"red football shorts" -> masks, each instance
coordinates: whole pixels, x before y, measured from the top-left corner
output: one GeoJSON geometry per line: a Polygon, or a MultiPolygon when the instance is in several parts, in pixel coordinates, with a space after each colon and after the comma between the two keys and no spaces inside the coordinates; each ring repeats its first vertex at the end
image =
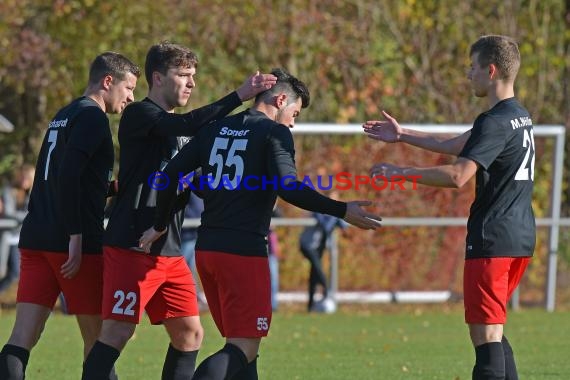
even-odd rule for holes
{"type": "Polygon", "coordinates": [[[93,315],[101,313],[103,266],[103,260],[102,255],[90,254],[83,255],[79,272],[71,279],[65,279],[61,274],[61,266],[68,260],[68,254],[64,252],[55,252],[21,249],[21,270],[17,295],[17,303],[29,303],[41,305],[52,309],[61,291],[63,293],[69,314],[82,314],[93,315]]]}
{"type": "Polygon", "coordinates": [[[530,260],[530,257],[500,257],[496,258],[481,258],[465,260],[464,269],[464,295],[465,321],[469,324],[504,324],[506,320],[506,313],[507,303],[520,281],[530,260]]]}
{"type": "Polygon", "coordinates": [[[267,336],[271,322],[272,314],[269,266],[267,257],[248,256],[212,251],[196,250],[196,265],[211,314],[222,336],[228,338],[257,338],[267,336]]]}
{"type": "Polygon", "coordinates": [[[121,248],[104,246],[104,274],[102,318],[129,322],[139,324],[144,310],[147,313],[152,324],[158,324],[166,319],[175,317],[198,316],[199,312],[197,302],[195,282],[183,256],[168,257],[160,256],[151,256],[142,252],[121,248]]]}

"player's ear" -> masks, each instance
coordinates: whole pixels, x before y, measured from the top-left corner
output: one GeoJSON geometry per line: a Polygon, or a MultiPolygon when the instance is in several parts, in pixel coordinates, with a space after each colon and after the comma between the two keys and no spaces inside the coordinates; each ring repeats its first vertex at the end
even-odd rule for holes
{"type": "Polygon", "coordinates": [[[276,103],[275,105],[279,110],[287,105],[287,96],[285,93],[281,93],[275,97],[275,101],[276,103]]]}
{"type": "Polygon", "coordinates": [[[498,69],[496,65],[494,64],[490,64],[488,70],[490,79],[496,79],[496,78],[498,75],[498,69]]]}
{"type": "Polygon", "coordinates": [[[160,73],[157,71],[153,71],[152,76],[152,80],[153,84],[160,85],[162,81],[162,77],[160,73]]]}
{"type": "Polygon", "coordinates": [[[110,86],[111,86],[113,81],[113,77],[110,75],[105,75],[102,80],[102,85],[105,90],[109,90],[110,86]]]}

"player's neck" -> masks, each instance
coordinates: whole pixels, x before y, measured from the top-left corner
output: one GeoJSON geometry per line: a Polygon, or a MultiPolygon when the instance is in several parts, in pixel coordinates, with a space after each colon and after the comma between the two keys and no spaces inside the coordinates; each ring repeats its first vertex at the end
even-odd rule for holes
{"type": "Polygon", "coordinates": [[[161,93],[157,91],[153,91],[153,89],[151,89],[148,94],[147,97],[167,112],[170,113],[174,113],[175,107],[172,106],[168,104],[168,103],[164,97],[161,93]]]}
{"type": "Polygon", "coordinates": [[[489,109],[494,107],[498,103],[503,100],[514,97],[515,96],[514,91],[513,84],[511,83],[497,82],[493,90],[489,92],[488,96],[487,96],[489,104],[489,109]]]}
{"type": "Polygon", "coordinates": [[[254,105],[252,108],[256,110],[265,114],[266,114],[266,116],[272,120],[276,120],[277,111],[278,111],[276,108],[270,105],[261,102],[254,105]]]}
{"type": "Polygon", "coordinates": [[[106,112],[106,107],[105,102],[102,95],[99,91],[93,90],[92,90],[88,88],[83,95],[91,99],[98,104],[101,109],[105,112],[106,112]]]}

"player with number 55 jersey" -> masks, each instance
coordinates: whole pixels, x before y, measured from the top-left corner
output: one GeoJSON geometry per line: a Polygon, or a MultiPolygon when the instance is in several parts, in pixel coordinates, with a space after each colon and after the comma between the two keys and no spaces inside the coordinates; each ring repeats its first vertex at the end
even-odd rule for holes
{"type": "Polygon", "coordinates": [[[196,263],[212,316],[220,332],[226,339],[225,347],[202,362],[194,375],[193,380],[242,379],[257,379],[257,356],[261,340],[269,332],[272,315],[267,242],[271,216],[277,196],[298,207],[339,217],[363,229],[373,229],[379,226],[379,217],[361,209],[370,202],[343,202],[326,197],[298,180],[294,157],[294,141],[290,130],[303,109],[310,104],[309,90],[304,83],[281,68],[271,71],[278,78],[275,86],[257,96],[253,107],[213,123],[199,132],[166,167],[165,172],[172,180],[169,186],[158,194],[156,218],[153,227],[148,229],[141,238],[140,247],[151,252],[155,240],[168,233],[170,216],[175,207],[179,176],[201,167],[207,182],[199,186],[204,195],[204,206],[196,246],[196,263]]]}

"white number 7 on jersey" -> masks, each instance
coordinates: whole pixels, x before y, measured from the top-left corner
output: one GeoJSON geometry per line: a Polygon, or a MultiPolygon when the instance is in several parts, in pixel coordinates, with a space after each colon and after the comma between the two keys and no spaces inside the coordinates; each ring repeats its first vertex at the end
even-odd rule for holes
{"type": "Polygon", "coordinates": [[[50,145],[48,151],[45,168],[44,176],[44,180],[47,181],[47,180],[49,169],[50,160],[52,152],[56,145],[58,132],[57,130],[51,130],[48,136],[48,140],[47,140],[50,145]]]}

